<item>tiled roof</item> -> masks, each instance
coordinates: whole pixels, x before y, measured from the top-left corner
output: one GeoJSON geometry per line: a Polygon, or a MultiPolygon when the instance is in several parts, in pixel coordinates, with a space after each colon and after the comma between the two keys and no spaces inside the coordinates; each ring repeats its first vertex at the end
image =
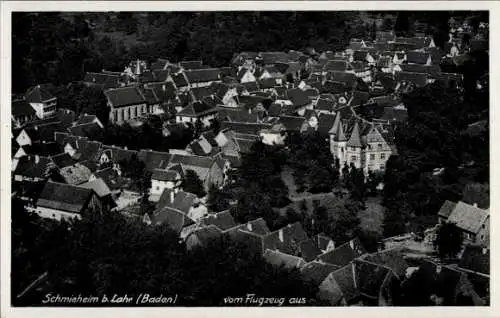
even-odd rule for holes
{"type": "Polygon", "coordinates": [[[359,291],[365,295],[378,299],[381,291],[382,286],[388,275],[390,275],[390,270],[386,267],[373,264],[361,261],[355,261],[356,273],[356,286],[359,291]]]}
{"type": "Polygon", "coordinates": [[[439,66],[440,65],[433,65],[429,66],[420,64],[401,64],[400,66],[402,70],[402,71],[416,73],[424,73],[429,75],[435,78],[439,78],[441,75],[441,70],[439,66]]]}
{"type": "Polygon", "coordinates": [[[319,260],[326,263],[339,266],[344,266],[356,258],[366,253],[366,250],[362,246],[358,239],[354,239],[338,247],[319,256],[318,259],[319,260]]]}
{"type": "Polygon", "coordinates": [[[158,168],[162,169],[166,168],[170,161],[172,157],[172,155],[168,153],[164,152],[155,151],[149,150],[141,150],[138,154],[138,159],[144,162],[147,170],[152,172],[154,169],[158,168]]]}
{"type": "Polygon", "coordinates": [[[202,61],[180,61],[179,64],[181,67],[187,70],[194,70],[199,69],[203,67],[202,61]]]}
{"type": "Polygon", "coordinates": [[[446,200],[441,207],[438,213],[438,217],[439,216],[447,219],[452,212],[456,206],[456,203],[448,200],[446,200]]]}
{"type": "Polygon", "coordinates": [[[173,209],[178,210],[187,215],[190,209],[197,201],[197,197],[193,194],[188,192],[182,191],[178,191],[176,194],[174,190],[169,189],[165,189],[160,198],[158,204],[158,208],[163,208],[167,207],[173,209]],[[171,201],[172,197],[171,198],[172,192],[174,195],[174,202],[171,201]]]}
{"type": "Polygon", "coordinates": [[[207,68],[209,69],[204,69],[188,70],[184,72],[184,74],[187,79],[188,83],[192,84],[195,83],[200,83],[218,81],[221,79],[221,73],[225,70],[218,68],[207,68]]]}
{"type": "Polygon", "coordinates": [[[173,80],[175,85],[177,88],[184,87],[188,86],[188,82],[183,72],[179,74],[173,74],[172,77],[173,80]]]}
{"type": "Polygon", "coordinates": [[[427,53],[416,51],[410,51],[406,53],[407,58],[407,62],[409,63],[422,64],[426,64],[430,55],[427,53]]]}
{"type": "Polygon", "coordinates": [[[154,169],[152,173],[151,179],[153,180],[164,181],[169,181],[174,182],[181,179],[179,173],[175,171],[170,170],[158,169],[154,169]]]}
{"type": "Polygon", "coordinates": [[[107,90],[104,93],[113,107],[123,107],[132,105],[136,105],[143,104],[147,102],[145,98],[141,93],[138,87],[134,86],[127,87],[119,88],[107,90]]]}
{"type": "Polygon", "coordinates": [[[79,187],[85,188],[87,189],[91,189],[101,198],[106,197],[106,196],[111,194],[111,190],[110,189],[104,181],[103,179],[99,178],[96,179],[79,185],[79,187]]]}
{"type": "Polygon", "coordinates": [[[327,278],[327,280],[331,276],[335,281],[341,292],[341,297],[345,298],[348,303],[354,299],[359,296],[359,291],[356,284],[357,284],[356,278],[354,274],[356,270],[354,264],[350,263],[345,266],[331,273],[327,278]]]}
{"type": "Polygon", "coordinates": [[[27,116],[33,116],[37,113],[35,111],[28,102],[29,101],[23,100],[15,100],[17,101],[12,101],[12,107],[11,105],[12,112],[12,116],[14,117],[27,116]]]}
{"type": "Polygon", "coordinates": [[[321,133],[325,134],[329,134],[329,133],[333,126],[335,119],[336,116],[331,114],[322,114],[319,116],[318,123],[318,131],[321,133]]]}
{"type": "Polygon", "coordinates": [[[299,245],[299,254],[304,260],[308,262],[313,260],[317,258],[317,256],[321,254],[322,252],[315,243],[315,242],[309,239],[308,240],[302,241],[299,245]]]}
{"type": "Polygon", "coordinates": [[[150,218],[154,225],[166,224],[169,228],[178,233],[180,233],[183,228],[189,225],[194,224],[194,221],[187,216],[186,214],[179,210],[167,206],[161,207],[154,211],[150,218]]]}
{"type": "Polygon", "coordinates": [[[72,135],[82,137],[87,137],[90,139],[99,139],[101,138],[104,131],[104,130],[99,124],[94,122],[90,122],[90,123],[81,124],[69,127],[68,130],[72,135]]]}
{"type": "Polygon", "coordinates": [[[74,166],[67,166],[60,169],[59,171],[61,175],[64,179],[67,184],[78,185],[88,181],[92,173],[90,169],[86,166],[77,162],[74,166]]]}
{"type": "Polygon", "coordinates": [[[67,184],[57,183],[50,181],[48,181],[45,186],[40,195],[36,205],[42,207],[73,213],[81,213],[88,203],[93,193],[93,190],[67,184]]]}
{"type": "Polygon", "coordinates": [[[194,102],[189,104],[185,107],[176,115],[181,116],[192,116],[196,117],[205,115],[217,111],[215,107],[213,107],[205,102],[194,102]]]}
{"type": "Polygon", "coordinates": [[[221,127],[222,125],[222,129],[229,129],[235,132],[240,133],[257,136],[259,135],[261,130],[264,129],[269,129],[273,126],[271,124],[261,123],[251,123],[233,122],[223,121],[221,127]]]}
{"type": "Polygon", "coordinates": [[[266,249],[263,255],[264,260],[270,264],[278,268],[291,269],[298,269],[307,263],[302,258],[277,251],[266,249]]]}
{"type": "Polygon", "coordinates": [[[303,125],[307,123],[306,119],[302,117],[288,116],[280,116],[279,119],[279,123],[283,124],[286,130],[289,131],[295,131],[299,132],[303,129],[303,125]]]}
{"type": "Polygon", "coordinates": [[[306,234],[300,223],[296,222],[297,223],[290,224],[282,228],[268,234],[264,238],[264,247],[268,249],[274,250],[278,250],[285,253],[293,255],[297,255],[300,251],[300,243],[309,239],[306,234]],[[283,239],[281,241],[281,234],[283,239]]]}
{"type": "Polygon", "coordinates": [[[200,220],[201,224],[207,225],[213,225],[224,231],[229,229],[232,228],[237,225],[229,210],[228,210],[220,212],[211,214],[210,214],[200,220]]]}
{"type": "Polygon", "coordinates": [[[26,100],[30,103],[42,103],[46,102],[55,98],[52,94],[49,93],[46,89],[39,85],[32,87],[27,91],[25,96],[26,100]]]}
{"type": "Polygon", "coordinates": [[[76,162],[69,154],[65,153],[60,153],[60,154],[52,156],[51,157],[52,160],[58,168],[63,168],[65,167],[74,165],[76,162]]]}
{"type": "Polygon", "coordinates": [[[315,286],[319,286],[325,279],[328,275],[340,267],[334,265],[322,263],[316,261],[312,261],[304,265],[301,269],[301,273],[303,278],[307,281],[312,282],[315,286]]]}
{"type": "Polygon", "coordinates": [[[389,249],[374,253],[361,256],[362,260],[368,261],[376,264],[385,266],[393,271],[395,275],[400,278],[404,278],[406,271],[410,265],[404,258],[405,249],[397,247],[395,248],[389,249]]]}
{"type": "Polygon", "coordinates": [[[36,156],[24,156],[19,159],[14,172],[14,175],[20,175],[31,178],[45,178],[48,171],[51,165],[55,165],[49,157],[36,156]]]}
{"type": "Polygon", "coordinates": [[[63,129],[60,124],[60,122],[50,122],[46,123],[31,125],[24,129],[32,141],[43,141],[47,142],[55,140],[55,133],[63,131],[63,129]]]}
{"type": "Polygon", "coordinates": [[[287,98],[292,102],[295,107],[300,107],[305,106],[311,104],[311,101],[308,96],[303,90],[299,89],[287,89],[286,94],[287,98]]]}
{"type": "Polygon", "coordinates": [[[106,89],[111,88],[116,88],[120,87],[121,77],[120,75],[105,73],[101,73],[87,72],[84,77],[84,78],[83,82],[94,85],[102,86],[101,87],[106,89]]]}
{"type": "Polygon", "coordinates": [[[396,73],[396,79],[400,82],[407,81],[405,82],[410,82],[414,84],[418,87],[422,87],[426,85],[427,83],[427,74],[421,73],[413,73],[401,71],[401,72],[396,73]]]}
{"type": "Polygon", "coordinates": [[[465,203],[461,201],[459,201],[451,213],[448,218],[448,222],[453,223],[462,230],[473,233],[478,233],[481,227],[489,216],[488,211],[473,206],[465,203]]]}
{"type": "Polygon", "coordinates": [[[326,62],[327,63],[323,66],[323,70],[328,72],[329,71],[338,71],[345,72],[348,68],[348,62],[343,60],[330,60],[326,62]]]}
{"type": "Polygon", "coordinates": [[[333,72],[328,72],[327,77],[326,75],[327,80],[335,82],[339,82],[349,87],[352,87],[356,85],[357,79],[355,75],[351,73],[332,71],[333,72]]]}

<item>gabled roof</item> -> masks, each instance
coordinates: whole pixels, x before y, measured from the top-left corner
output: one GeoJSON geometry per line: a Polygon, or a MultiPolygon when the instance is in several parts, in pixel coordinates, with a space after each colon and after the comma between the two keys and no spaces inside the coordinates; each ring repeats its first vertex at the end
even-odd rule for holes
{"type": "Polygon", "coordinates": [[[332,128],[335,121],[335,115],[329,114],[320,114],[319,118],[318,119],[318,131],[321,133],[325,134],[329,134],[329,133],[332,128]]]}
{"type": "Polygon", "coordinates": [[[456,206],[457,203],[447,200],[446,200],[441,207],[438,213],[438,216],[448,219],[449,216],[452,212],[456,206]]]}
{"type": "Polygon", "coordinates": [[[356,85],[357,79],[355,75],[356,74],[334,71],[332,71],[327,73],[326,78],[330,81],[342,83],[348,87],[351,88],[356,85]]]}
{"type": "Polygon", "coordinates": [[[348,242],[339,246],[333,250],[327,252],[319,256],[317,260],[330,264],[340,266],[344,266],[358,257],[366,253],[366,251],[363,247],[359,241],[360,240],[356,238],[348,242]]]}
{"type": "Polygon", "coordinates": [[[478,233],[481,227],[489,216],[489,211],[481,209],[465,203],[461,201],[459,201],[451,213],[448,218],[448,222],[453,223],[458,227],[463,230],[472,233],[478,233]]]}
{"type": "Polygon", "coordinates": [[[199,69],[203,67],[202,61],[180,61],[178,65],[187,70],[194,70],[199,69]]]}
{"type": "Polygon", "coordinates": [[[150,68],[153,70],[166,70],[167,66],[169,63],[169,61],[165,59],[159,58],[156,61],[151,63],[150,68]]]}
{"type": "Polygon", "coordinates": [[[41,193],[37,202],[37,206],[59,210],[71,213],[82,213],[86,207],[93,193],[93,190],[67,184],[59,183],[48,181],[45,185],[41,193]]]}
{"type": "Polygon", "coordinates": [[[137,86],[130,86],[126,87],[107,90],[104,93],[113,107],[123,107],[132,105],[136,105],[143,104],[147,102],[145,98],[137,86]]]}
{"type": "Polygon", "coordinates": [[[237,133],[245,134],[250,135],[257,136],[259,135],[261,130],[264,129],[269,129],[273,126],[271,124],[263,123],[251,123],[235,122],[223,121],[221,125],[223,129],[226,129],[231,130],[237,133]]]}
{"type": "Polygon", "coordinates": [[[366,61],[367,56],[369,52],[367,51],[355,51],[353,54],[353,60],[356,61],[366,61]]]}
{"type": "Polygon", "coordinates": [[[295,222],[297,223],[289,224],[282,228],[268,234],[264,238],[264,247],[268,249],[274,250],[278,250],[284,253],[292,255],[297,255],[300,251],[300,243],[309,239],[302,226],[299,222],[295,222]],[[283,240],[281,240],[280,235],[282,235],[283,240]]]}
{"type": "Polygon", "coordinates": [[[416,73],[424,73],[429,75],[433,77],[433,78],[437,78],[441,77],[441,70],[439,65],[433,65],[429,66],[420,64],[401,64],[400,66],[402,71],[416,73]]]}
{"type": "Polygon", "coordinates": [[[220,212],[211,214],[210,214],[200,219],[201,224],[203,224],[207,226],[209,225],[213,225],[217,227],[221,230],[224,231],[229,229],[232,228],[237,225],[229,210],[228,210],[220,212]]]}
{"type": "Polygon", "coordinates": [[[345,72],[348,68],[349,65],[347,61],[343,60],[328,60],[324,66],[323,65],[323,70],[328,72],[331,71],[338,71],[345,72]]]}
{"type": "Polygon", "coordinates": [[[340,268],[340,267],[334,265],[322,263],[316,261],[312,261],[302,266],[301,271],[302,276],[304,280],[312,282],[315,286],[319,286],[325,279],[329,274],[336,270],[340,268]]]}
{"type": "Polygon", "coordinates": [[[223,121],[237,122],[248,123],[256,123],[260,120],[257,112],[248,113],[250,112],[243,108],[221,107],[217,107],[218,113],[218,118],[223,121]]]}
{"type": "Polygon", "coordinates": [[[79,187],[80,187],[88,189],[91,189],[101,198],[105,197],[111,194],[111,190],[110,189],[104,181],[103,179],[99,178],[96,179],[79,185],[79,187]]]}
{"type": "Polygon", "coordinates": [[[294,268],[298,269],[307,263],[302,258],[292,255],[280,252],[281,251],[275,251],[268,249],[266,249],[263,255],[264,260],[270,264],[278,268],[290,269],[294,269],[294,268]]]}
{"type": "Polygon", "coordinates": [[[216,108],[203,101],[204,102],[194,102],[189,104],[180,111],[177,115],[180,116],[197,117],[206,115],[217,111],[216,108]]]}
{"type": "Polygon", "coordinates": [[[156,168],[162,169],[166,168],[170,161],[172,157],[172,155],[168,153],[164,152],[155,151],[149,150],[141,150],[138,154],[138,159],[144,162],[147,170],[152,172],[156,168]]]}
{"type": "Polygon", "coordinates": [[[322,252],[315,243],[315,242],[310,239],[300,242],[299,247],[299,256],[303,258],[304,260],[308,262],[316,259],[318,255],[320,255],[322,252]]]}
{"type": "Polygon", "coordinates": [[[405,260],[404,256],[405,248],[395,247],[397,248],[387,249],[379,252],[368,254],[363,255],[360,259],[371,262],[376,264],[385,266],[393,271],[395,275],[401,279],[405,277],[406,271],[411,265],[405,260]]]}
{"type": "Polygon", "coordinates": [[[100,139],[100,136],[101,138],[104,131],[104,130],[98,123],[94,122],[90,122],[88,123],[80,124],[72,126],[67,129],[70,133],[71,134],[75,136],[86,137],[90,139],[100,139]]]}
{"type": "Polygon", "coordinates": [[[20,100],[12,101],[12,107],[11,105],[12,112],[12,116],[14,117],[27,116],[29,117],[37,115],[35,111],[32,107],[27,100],[21,99],[23,100],[20,100]]]}
{"type": "Polygon", "coordinates": [[[47,142],[55,140],[55,133],[63,131],[63,129],[60,124],[60,122],[47,122],[49,123],[36,124],[27,126],[24,130],[28,135],[32,141],[32,142],[37,141],[43,141],[47,142]]]}
{"type": "Polygon", "coordinates": [[[30,103],[42,103],[47,102],[53,99],[55,99],[55,97],[51,94],[44,88],[40,85],[39,85],[29,88],[25,95],[26,100],[30,103]]]}
{"type": "Polygon", "coordinates": [[[59,170],[60,174],[64,179],[67,184],[78,185],[88,181],[92,173],[90,169],[85,165],[78,163],[73,164],[75,165],[63,167],[59,170]]]}
{"type": "Polygon", "coordinates": [[[19,159],[14,172],[14,175],[20,175],[31,178],[38,178],[42,179],[46,177],[48,171],[51,165],[55,165],[53,161],[49,157],[35,156],[31,156],[27,155],[29,156],[24,156],[19,159]]]}
{"type": "Polygon", "coordinates": [[[332,97],[332,99],[322,98],[320,97],[317,101],[315,107],[316,110],[327,111],[332,112],[335,108],[336,104],[332,97]]]}
{"type": "Polygon", "coordinates": [[[52,160],[58,168],[63,168],[65,167],[74,165],[76,162],[69,154],[65,153],[60,153],[60,154],[52,156],[51,157],[52,160]]]}
{"type": "Polygon", "coordinates": [[[150,217],[152,224],[156,225],[165,224],[171,229],[179,234],[183,228],[189,225],[194,224],[194,221],[181,211],[177,209],[168,206],[164,206],[166,207],[161,207],[154,211],[150,217]]]}
{"type": "Polygon", "coordinates": [[[414,84],[418,87],[422,87],[426,85],[427,83],[427,74],[421,73],[414,73],[401,71],[401,72],[396,73],[396,79],[400,82],[410,82],[414,84]]]}
{"type": "Polygon", "coordinates": [[[294,88],[296,89],[289,89],[286,91],[286,95],[288,99],[292,102],[295,107],[300,107],[305,106],[311,104],[311,99],[309,99],[308,94],[302,90],[300,89],[294,88]]]}
{"type": "Polygon", "coordinates": [[[204,69],[188,70],[184,72],[184,74],[187,80],[187,82],[191,84],[196,83],[200,83],[218,81],[221,79],[221,74],[224,70],[220,68],[207,68],[209,69],[204,69]]]}
{"type": "Polygon", "coordinates": [[[423,52],[415,51],[410,51],[406,53],[407,58],[407,62],[409,63],[422,64],[426,64],[430,55],[431,54],[423,52]]]}
{"type": "Polygon", "coordinates": [[[158,205],[159,208],[169,208],[180,211],[186,215],[189,213],[191,207],[198,201],[197,196],[189,192],[181,191],[176,192],[175,190],[165,189],[162,194],[159,200],[158,205]],[[172,197],[172,193],[174,198],[173,202],[171,201],[172,197]]]}
{"type": "Polygon", "coordinates": [[[179,74],[173,74],[172,77],[173,80],[175,85],[177,88],[184,87],[188,86],[188,82],[183,72],[179,74]]]}
{"type": "Polygon", "coordinates": [[[117,74],[103,73],[87,72],[84,77],[83,82],[89,84],[101,86],[101,87],[106,89],[109,88],[115,88],[120,87],[121,77],[121,76],[117,74]]]}
{"type": "Polygon", "coordinates": [[[300,132],[305,124],[307,123],[307,121],[304,117],[286,116],[280,116],[279,119],[279,123],[283,124],[283,125],[287,131],[291,131],[300,132]]]}
{"type": "Polygon", "coordinates": [[[387,276],[391,274],[389,269],[383,266],[377,265],[359,260],[355,262],[356,272],[356,286],[359,291],[364,295],[371,297],[378,300],[382,287],[387,276]]]}

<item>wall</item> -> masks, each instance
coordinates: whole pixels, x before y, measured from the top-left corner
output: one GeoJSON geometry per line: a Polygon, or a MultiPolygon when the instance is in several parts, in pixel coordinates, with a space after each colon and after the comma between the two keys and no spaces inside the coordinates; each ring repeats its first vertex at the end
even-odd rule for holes
{"type": "Polygon", "coordinates": [[[37,207],[33,212],[33,213],[37,213],[40,217],[52,219],[60,221],[63,218],[68,220],[74,218],[81,219],[81,215],[75,213],[71,213],[44,207],[37,207]]]}
{"type": "Polygon", "coordinates": [[[150,192],[154,195],[161,195],[165,189],[173,189],[175,186],[174,182],[170,181],[163,181],[152,179],[151,181],[152,183],[150,192]]]}
{"type": "Polygon", "coordinates": [[[488,217],[484,224],[484,228],[483,229],[483,225],[476,236],[476,243],[487,246],[489,246],[489,232],[490,222],[490,218],[488,217]]]}
{"type": "Polygon", "coordinates": [[[16,139],[16,143],[17,142],[19,146],[30,145],[32,144],[31,140],[25,130],[22,130],[21,132],[16,139]]]}

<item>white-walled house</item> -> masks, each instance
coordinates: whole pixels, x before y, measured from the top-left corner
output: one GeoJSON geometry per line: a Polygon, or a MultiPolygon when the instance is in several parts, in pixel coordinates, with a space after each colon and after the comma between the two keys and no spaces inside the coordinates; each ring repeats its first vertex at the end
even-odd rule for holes
{"type": "Polygon", "coordinates": [[[38,118],[42,119],[50,117],[54,115],[56,111],[57,107],[57,98],[51,95],[47,90],[43,88],[39,85],[31,88],[26,92],[25,97],[26,101],[32,106],[35,111],[38,118]]]}

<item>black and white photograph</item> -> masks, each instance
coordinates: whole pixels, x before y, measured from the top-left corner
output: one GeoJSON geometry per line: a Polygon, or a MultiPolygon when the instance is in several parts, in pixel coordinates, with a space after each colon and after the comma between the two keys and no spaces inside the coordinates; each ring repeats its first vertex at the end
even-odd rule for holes
{"type": "Polygon", "coordinates": [[[10,143],[9,179],[2,179],[2,203],[10,199],[9,241],[8,250],[10,307],[395,307],[490,306],[490,12],[486,10],[415,10],[361,11],[332,6],[330,10],[258,10],[257,4],[253,10],[167,10],[163,11],[133,10],[81,11],[14,11],[10,15],[10,69],[8,103],[10,118],[3,118],[2,143],[10,143]]]}

